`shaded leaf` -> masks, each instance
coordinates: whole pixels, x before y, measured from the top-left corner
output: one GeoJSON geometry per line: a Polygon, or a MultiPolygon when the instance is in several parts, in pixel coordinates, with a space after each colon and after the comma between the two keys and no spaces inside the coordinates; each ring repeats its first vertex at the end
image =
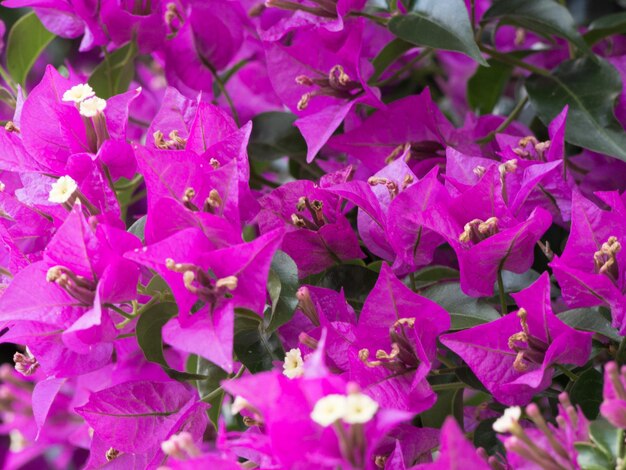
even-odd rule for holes
{"type": "Polygon", "coordinates": [[[592,440],[596,445],[607,457],[612,464],[611,467],[615,466],[615,462],[619,456],[620,439],[622,438],[622,431],[616,428],[607,421],[602,418],[591,423],[589,427],[589,434],[592,440]]]}
{"type": "Polygon", "coordinates": [[[528,78],[525,85],[532,104],[541,120],[547,125],[562,111],[565,106],[569,105],[568,117],[565,138],[570,143],[601,153],[607,154],[626,161],[626,133],[615,117],[613,110],[615,100],[622,91],[622,85],[619,73],[607,62],[601,59],[586,58],[562,62],[550,76],[533,75],[528,78]]]}
{"type": "Polygon", "coordinates": [[[284,356],[284,352],[276,334],[270,334],[263,329],[263,324],[260,317],[252,312],[241,309],[237,309],[235,319],[234,351],[238,360],[247,367],[248,370],[253,373],[273,369],[273,361],[283,360],[284,356]]]}
{"type": "Polygon", "coordinates": [[[487,114],[491,113],[498,102],[512,73],[512,67],[494,60],[488,60],[489,67],[482,66],[478,67],[475,73],[468,82],[467,87],[467,96],[468,102],[472,110],[478,114],[487,114]]]}
{"type": "Polygon", "coordinates": [[[296,116],[287,112],[281,112],[273,111],[259,114],[253,118],[253,126],[248,148],[249,155],[252,160],[265,161],[274,160],[286,156],[296,156],[294,155],[306,156],[306,144],[300,132],[293,124],[296,120],[296,116]]]}
{"type": "Polygon", "coordinates": [[[476,325],[489,322],[501,318],[497,310],[484,300],[470,297],[463,293],[459,282],[450,282],[429,287],[420,292],[421,295],[434,301],[450,313],[451,319],[451,330],[457,330],[469,328],[476,325]]]}
{"type": "Polygon", "coordinates": [[[195,355],[191,355],[187,365],[187,371],[207,378],[195,381],[201,400],[212,405],[208,412],[209,419],[217,430],[218,421],[221,411],[224,396],[224,392],[220,387],[220,382],[228,377],[228,373],[213,363],[201,357],[195,355]]]}
{"type": "Polygon", "coordinates": [[[585,41],[589,44],[592,45],[601,40],[609,36],[616,34],[626,34],[626,12],[621,12],[601,17],[591,23],[587,32],[584,36],[585,41]]]}
{"type": "Polygon", "coordinates": [[[127,90],[134,75],[134,60],[138,51],[135,42],[132,41],[108,55],[105,58],[93,71],[88,81],[89,85],[93,88],[97,96],[106,99],[116,94],[122,93],[127,90]]]}
{"type": "Polygon", "coordinates": [[[371,62],[374,68],[374,73],[370,78],[370,82],[376,81],[393,62],[409,50],[415,47],[414,45],[400,38],[395,38],[386,45],[371,62]]]}
{"type": "Polygon", "coordinates": [[[582,470],[604,470],[611,468],[610,463],[606,455],[596,446],[590,443],[583,442],[579,442],[574,444],[577,454],[577,460],[578,464],[582,470]]]}
{"type": "Polygon", "coordinates": [[[165,372],[171,377],[177,380],[200,379],[205,378],[196,374],[191,374],[177,371],[169,367],[163,352],[162,328],[170,319],[176,315],[178,308],[175,303],[161,303],[153,306],[144,311],[137,322],[136,329],[136,333],[137,341],[145,357],[148,361],[156,363],[162,366],[165,372]]]}
{"type": "Polygon", "coordinates": [[[298,302],[296,295],[299,286],[298,279],[298,271],[297,266],[291,257],[282,251],[277,251],[272,260],[270,274],[268,281],[268,288],[272,302],[271,315],[266,319],[267,323],[266,332],[272,332],[282,325],[288,322],[292,317],[298,302]]]}
{"type": "Polygon", "coordinates": [[[145,227],[147,219],[147,215],[144,215],[133,223],[129,228],[128,232],[135,234],[143,243],[145,240],[145,227]]]}
{"type": "Polygon", "coordinates": [[[43,25],[33,11],[21,17],[14,25],[9,32],[7,43],[6,59],[7,63],[7,70],[15,82],[24,86],[29,72],[39,56],[49,43],[54,39],[55,35],[47,30],[43,25]]]}
{"type": "Polygon", "coordinates": [[[596,310],[591,308],[580,308],[566,311],[558,314],[558,318],[565,323],[574,328],[579,330],[602,334],[603,335],[618,342],[622,339],[617,330],[611,326],[611,322],[596,310]]]}
{"type": "Polygon", "coordinates": [[[569,393],[572,404],[580,406],[585,416],[591,420],[595,419],[599,413],[599,407],[603,400],[603,378],[602,373],[592,368],[579,375],[578,379],[573,385],[569,393]]]}
{"type": "Polygon", "coordinates": [[[315,285],[322,287],[333,289],[337,291],[343,288],[346,299],[353,307],[360,310],[370,292],[373,288],[378,278],[377,273],[361,266],[345,264],[331,268],[324,272],[322,277],[315,285]]]}
{"type": "Polygon", "coordinates": [[[578,32],[573,18],[567,8],[558,2],[550,0],[499,0],[488,9],[483,16],[481,22],[485,23],[496,19],[502,24],[509,24],[533,31],[543,36],[548,37],[555,35],[566,39],[584,51],[589,49],[578,32]]]}
{"type": "Polygon", "coordinates": [[[487,65],[474,39],[474,34],[465,4],[462,0],[418,0],[409,14],[392,17],[388,24],[389,30],[398,37],[416,45],[460,52],[470,57],[483,65],[487,65]]]}
{"type": "Polygon", "coordinates": [[[473,442],[475,447],[481,447],[485,449],[489,455],[500,453],[505,456],[505,451],[502,442],[498,439],[497,434],[493,429],[493,424],[497,418],[491,418],[480,422],[474,432],[473,442]]]}

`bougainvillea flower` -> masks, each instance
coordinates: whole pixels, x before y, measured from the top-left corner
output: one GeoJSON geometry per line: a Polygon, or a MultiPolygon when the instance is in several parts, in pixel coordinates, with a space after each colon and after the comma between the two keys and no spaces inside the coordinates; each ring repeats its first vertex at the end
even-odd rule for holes
{"type": "Polygon", "coordinates": [[[159,463],[158,455],[162,458],[161,443],[174,434],[183,431],[189,431],[196,441],[200,440],[207,424],[206,411],[207,405],[197,401],[197,396],[191,388],[176,382],[134,381],[120,384],[91,394],[87,403],[75,410],[94,429],[94,444],[100,442],[104,443],[104,453],[100,457],[103,463],[111,459],[106,456],[107,452],[115,451],[113,458],[120,453],[141,454],[149,454],[148,462],[154,458],[159,463]]]}
{"type": "Polygon", "coordinates": [[[281,249],[291,256],[296,262],[301,277],[321,271],[339,261],[364,257],[359,247],[358,240],[349,222],[341,211],[341,199],[330,191],[317,187],[312,182],[304,180],[285,184],[259,200],[261,210],[257,218],[261,232],[265,233],[278,227],[286,227],[286,232],[281,249]]]}
{"type": "Polygon", "coordinates": [[[416,413],[429,409],[437,398],[425,379],[430,370],[436,354],[436,343],[438,335],[448,330],[450,324],[448,313],[433,302],[416,294],[399,281],[388,266],[383,263],[378,280],[366,301],[360,316],[350,357],[350,378],[355,381],[382,406],[391,407],[416,413]]]}
{"type": "Polygon", "coordinates": [[[613,326],[619,329],[621,335],[626,332],[626,311],[624,307],[624,283],[626,279],[624,269],[626,261],[621,250],[621,242],[626,236],[623,220],[626,211],[618,193],[609,193],[604,196],[611,210],[603,210],[577,192],[574,192],[573,199],[571,233],[562,255],[554,258],[551,264],[556,279],[561,287],[564,301],[572,307],[581,307],[603,305],[611,308],[613,326]]]}
{"type": "Polygon", "coordinates": [[[380,108],[379,91],[366,83],[373,70],[370,64],[361,56],[362,40],[364,24],[359,18],[345,24],[345,28],[341,33],[327,34],[317,34],[313,31],[301,30],[295,34],[288,48],[273,42],[267,46],[266,52],[269,75],[276,92],[281,99],[300,118],[294,123],[300,130],[308,145],[307,162],[311,162],[349,112],[358,102],[380,108]],[[309,54],[312,46],[319,52],[315,55],[309,54]]]}
{"type": "Polygon", "coordinates": [[[65,330],[63,339],[67,346],[83,353],[93,344],[110,340],[116,334],[112,322],[110,306],[135,299],[137,295],[136,286],[139,276],[139,270],[133,263],[121,257],[122,253],[140,246],[139,240],[133,235],[121,230],[100,224],[93,230],[82,215],[80,204],[76,204],[62,226],[58,229],[45,250],[43,259],[27,267],[18,273],[0,300],[3,321],[32,321],[54,326],[65,330]]]}
{"type": "Polygon", "coordinates": [[[551,382],[555,364],[571,364],[581,366],[588,360],[591,349],[591,333],[577,331],[565,324],[553,313],[550,303],[550,282],[548,274],[544,273],[538,280],[525,290],[512,295],[521,309],[508,314],[498,320],[462,331],[441,336],[441,342],[461,357],[498,401],[508,405],[527,404],[536,393],[548,387],[551,382]]]}
{"type": "MultiPolygon", "coordinates": [[[[519,273],[526,272],[532,264],[534,245],[548,228],[551,222],[551,216],[547,211],[539,207],[534,210],[525,221],[520,221],[513,216],[502,199],[502,188],[498,169],[492,166],[483,176],[477,184],[455,197],[446,196],[446,192],[439,190],[436,197],[430,205],[422,206],[424,210],[394,211],[395,224],[417,228],[417,235],[413,236],[419,241],[420,226],[433,231],[444,237],[456,252],[459,262],[461,274],[461,286],[464,292],[472,296],[491,296],[493,292],[498,270],[504,269],[519,273]]],[[[412,195],[421,198],[414,200],[412,207],[420,207],[420,200],[434,194],[430,188],[424,197],[421,193],[421,186],[415,185],[413,189],[406,191],[402,200],[405,204],[412,195]]],[[[434,180],[430,180],[435,187],[438,183],[434,180]]]]}

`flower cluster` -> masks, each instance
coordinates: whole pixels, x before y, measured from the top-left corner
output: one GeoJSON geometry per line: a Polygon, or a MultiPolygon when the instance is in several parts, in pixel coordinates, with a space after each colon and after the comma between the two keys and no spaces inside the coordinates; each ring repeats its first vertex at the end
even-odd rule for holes
{"type": "Polygon", "coordinates": [[[244,469],[575,469],[626,468],[626,183],[626,47],[624,11],[600,18],[574,18],[563,3],[550,0],[434,0],[370,2],[363,0],[141,0],[66,1],[5,0],[2,5],[24,15],[10,27],[0,74],[0,304],[0,340],[11,352],[12,363],[0,366],[0,457],[3,468],[244,469]]]}

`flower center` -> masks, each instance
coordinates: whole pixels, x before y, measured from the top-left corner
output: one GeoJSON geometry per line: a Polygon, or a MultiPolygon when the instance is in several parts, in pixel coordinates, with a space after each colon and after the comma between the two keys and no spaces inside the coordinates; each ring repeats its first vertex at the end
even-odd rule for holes
{"type": "Polygon", "coordinates": [[[523,372],[527,370],[529,364],[542,365],[548,346],[548,344],[530,334],[527,321],[527,312],[524,308],[520,308],[517,314],[520,320],[522,331],[509,336],[508,345],[510,349],[517,353],[513,366],[516,371],[523,372]]]}
{"type": "Polygon", "coordinates": [[[470,244],[468,243],[476,244],[483,240],[492,236],[499,232],[499,221],[497,217],[491,217],[485,221],[478,219],[474,219],[466,224],[465,223],[464,230],[459,236],[459,240],[463,243],[470,244]]]}
{"type": "Polygon", "coordinates": [[[179,130],[173,130],[168,134],[169,140],[165,140],[163,132],[158,130],[153,133],[154,144],[158,149],[167,150],[175,150],[184,149],[188,140],[183,138],[178,135],[179,130]]]}
{"type": "Polygon", "coordinates": [[[594,264],[596,273],[604,274],[610,278],[613,282],[617,282],[619,275],[618,266],[616,256],[621,249],[621,245],[616,236],[610,236],[607,241],[603,243],[600,249],[594,253],[594,264]]]}
{"type": "Polygon", "coordinates": [[[237,288],[238,280],[236,276],[229,276],[222,278],[213,278],[198,266],[188,263],[177,263],[169,257],[166,261],[166,267],[171,270],[182,274],[184,284],[188,291],[196,295],[203,303],[211,305],[212,309],[220,298],[229,297],[231,292],[237,288]]]}
{"type": "Polygon", "coordinates": [[[305,228],[316,231],[327,223],[328,221],[323,213],[323,202],[319,200],[311,200],[307,197],[304,196],[299,198],[296,208],[297,213],[291,214],[291,221],[296,227],[305,228]],[[306,210],[311,215],[311,221],[303,215],[306,210]]]}
{"type": "Polygon", "coordinates": [[[306,109],[311,99],[316,96],[330,96],[342,99],[351,99],[357,96],[363,92],[363,88],[359,82],[352,79],[345,71],[341,65],[334,65],[326,77],[320,74],[322,78],[312,78],[305,75],[298,76],[295,80],[297,84],[310,87],[317,87],[317,89],[303,94],[297,105],[298,110],[302,111],[306,109]]]}
{"type": "Polygon", "coordinates": [[[545,154],[550,147],[551,141],[549,140],[541,142],[533,136],[527,136],[519,140],[518,147],[513,149],[513,152],[523,159],[545,161],[545,154]],[[534,150],[534,156],[532,151],[532,150],[534,150]]]}
{"type": "Polygon", "coordinates": [[[381,366],[395,373],[401,373],[417,369],[420,363],[414,344],[407,336],[406,328],[413,329],[415,324],[415,318],[401,318],[390,327],[389,334],[391,342],[391,351],[387,352],[381,349],[377,350],[375,356],[376,360],[370,360],[370,351],[366,348],[361,349],[358,354],[361,361],[369,367],[377,367],[381,366]]]}
{"type": "MultiPolygon", "coordinates": [[[[220,210],[223,206],[223,200],[216,189],[212,189],[209,193],[209,195],[202,204],[202,211],[205,212],[220,215],[220,210]]],[[[182,198],[183,205],[188,209],[195,212],[201,211],[200,209],[193,201],[196,195],[196,191],[191,186],[184,191],[182,198]]]]}
{"type": "Polygon", "coordinates": [[[63,266],[58,265],[50,268],[47,272],[46,279],[49,282],[54,282],[71,296],[80,302],[84,305],[92,305],[95,297],[96,286],[95,282],[82,276],[77,275],[67,268],[63,266]]]}

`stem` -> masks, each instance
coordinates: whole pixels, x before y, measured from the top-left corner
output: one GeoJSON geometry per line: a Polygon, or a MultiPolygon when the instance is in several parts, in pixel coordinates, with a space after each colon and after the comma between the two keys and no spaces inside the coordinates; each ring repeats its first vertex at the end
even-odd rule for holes
{"type": "Polygon", "coordinates": [[[17,87],[13,79],[12,78],[4,68],[1,64],[0,67],[0,75],[7,85],[10,87],[14,94],[17,94],[17,87]]]}
{"type": "Polygon", "coordinates": [[[503,316],[508,313],[508,309],[506,299],[506,295],[504,289],[504,285],[502,277],[502,269],[498,269],[497,276],[498,287],[501,309],[501,315],[503,316]]]}
{"type": "Polygon", "coordinates": [[[505,121],[504,121],[493,131],[492,131],[485,136],[481,138],[474,141],[479,144],[484,144],[489,142],[494,139],[497,134],[503,132],[519,115],[529,100],[528,96],[526,96],[520,100],[513,109],[505,121]]]}
{"type": "Polygon", "coordinates": [[[125,318],[129,320],[135,319],[135,315],[133,313],[129,313],[116,306],[112,304],[107,304],[102,305],[105,307],[115,311],[116,312],[125,318]]]}
{"type": "Polygon", "coordinates": [[[550,71],[546,69],[529,64],[513,56],[501,53],[494,49],[492,49],[481,44],[478,45],[481,51],[487,54],[496,60],[506,64],[518,67],[529,71],[536,74],[551,78],[552,76],[550,71]]]}
{"type": "Polygon", "coordinates": [[[450,382],[452,383],[438,384],[432,384],[431,387],[433,391],[437,391],[454,390],[460,389],[466,387],[466,384],[462,382],[450,382]]]}
{"type": "Polygon", "coordinates": [[[471,0],[470,2],[471,8],[471,21],[472,29],[476,28],[475,27],[476,15],[475,0],[471,0]]]}
{"type": "MultiPolygon", "coordinates": [[[[204,402],[208,402],[219,395],[219,394],[223,392],[223,388],[221,386],[204,396],[199,399],[204,402]]],[[[234,380],[240,378],[243,374],[246,368],[244,364],[243,366],[243,363],[241,367],[234,376],[230,378],[230,380],[234,380]]]]}
{"type": "Polygon", "coordinates": [[[202,62],[210,71],[219,89],[221,94],[223,94],[227,102],[232,114],[234,120],[238,127],[240,127],[240,123],[238,114],[235,106],[233,101],[231,97],[227,91],[223,82],[213,65],[201,57],[202,62]]]}
{"type": "Polygon", "coordinates": [[[384,80],[379,82],[372,83],[371,86],[376,87],[381,87],[393,82],[395,80],[401,75],[405,72],[409,70],[418,62],[422,59],[427,57],[435,51],[431,48],[426,47],[420,53],[411,59],[404,65],[394,72],[391,76],[384,80]]]}
{"type": "Polygon", "coordinates": [[[384,18],[379,17],[365,12],[353,11],[348,14],[348,16],[364,17],[373,21],[380,25],[386,26],[389,20],[384,18]]]}
{"type": "Polygon", "coordinates": [[[618,350],[616,354],[616,361],[619,366],[625,365],[626,361],[626,337],[623,337],[619,345],[618,350]]]}
{"type": "Polygon", "coordinates": [[[415,274],[413,271],[410,275],[411,289],[415,292],[417,289],[415,274]]]}
{"type": "Polygon", "coordinates": [[[562,372],[573,382],[577,381],[579,377],[579,376],[569,370],[563,366],[559,364],[554,364],[555,368],[562,372]]]}

